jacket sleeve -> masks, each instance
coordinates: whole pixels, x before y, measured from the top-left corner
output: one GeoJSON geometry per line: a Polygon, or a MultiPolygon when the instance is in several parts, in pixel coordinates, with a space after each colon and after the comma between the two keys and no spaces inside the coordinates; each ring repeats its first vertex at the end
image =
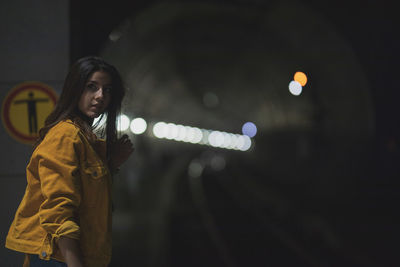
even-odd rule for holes
{"type": "Polygon", "coordinates": [[[51,236],[52,244],[57,241],[59,237],[63,236],[75,239],[79,239],[80,235],[80,230],[78,218],[78,211],[81,200],[81,188],[79,166],[79,151],[82,144],[75,128],[59,131],[49,131],[49,132],[38,148],[38,155],[39,159],[38,166],[38,171],[40,179],[42,193],[44,200],[39,209],[40,224],[51,236]]]}

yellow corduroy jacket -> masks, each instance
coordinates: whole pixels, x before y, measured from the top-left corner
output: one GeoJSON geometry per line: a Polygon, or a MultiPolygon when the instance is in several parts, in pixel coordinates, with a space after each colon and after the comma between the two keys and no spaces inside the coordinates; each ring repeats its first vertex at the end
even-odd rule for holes
{"type": "Polygon", "coordinates": [[[26,170],[27,184],[25,194],[18,208],[6,239],[6,248],[29,254],[37,254],[42,259],[48,259],[52,258],[61,261],[65,261],[57,245],[58,238],[62,236],[79,240],[81,251],[83,255],[85,267],[95,267],[107,266],[111,258],[111,176],[106,161],[104,140],[98,140],[92,145],[77,126],[68,120],[60,122],[49,130],[44,139],[33,153],[26,170]]]}

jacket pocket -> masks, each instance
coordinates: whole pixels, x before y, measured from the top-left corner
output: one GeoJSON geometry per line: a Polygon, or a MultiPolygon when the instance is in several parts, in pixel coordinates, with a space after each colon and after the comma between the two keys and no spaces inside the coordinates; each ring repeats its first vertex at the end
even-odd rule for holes
{"type": "Polygon", "coordinates": [[[104,166],[98,165],[96,166],[85,166],[83,169],[82,181],[83,185],[82,196],[82,204],[90,207],[96,207],[101,197],[105,197],[104,195],[107,191],[107,183],[108,171],[104,166]]]}

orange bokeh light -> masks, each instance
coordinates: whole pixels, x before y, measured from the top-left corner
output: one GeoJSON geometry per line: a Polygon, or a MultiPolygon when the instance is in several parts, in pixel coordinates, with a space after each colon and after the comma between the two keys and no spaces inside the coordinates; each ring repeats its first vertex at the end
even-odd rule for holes
{"type": "Polygon", "coordinates": [[[305,86],[307,82],[307,77],[305,73],[301,72],[296,72],[294,75],[294,80],[300,83],[302,85],[300,86],[305,86]]]}

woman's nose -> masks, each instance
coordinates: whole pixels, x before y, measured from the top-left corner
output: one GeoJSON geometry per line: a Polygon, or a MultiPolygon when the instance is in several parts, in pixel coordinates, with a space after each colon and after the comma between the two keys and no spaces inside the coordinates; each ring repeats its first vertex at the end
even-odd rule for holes
{"type": "Polygon", "coordinates": [[[104,89],[100,88],[96,91],[95,95],[95,99],[99,100],[102,99],[100,100],[104,99],[104,95],[103,90],[104,89]]]}

